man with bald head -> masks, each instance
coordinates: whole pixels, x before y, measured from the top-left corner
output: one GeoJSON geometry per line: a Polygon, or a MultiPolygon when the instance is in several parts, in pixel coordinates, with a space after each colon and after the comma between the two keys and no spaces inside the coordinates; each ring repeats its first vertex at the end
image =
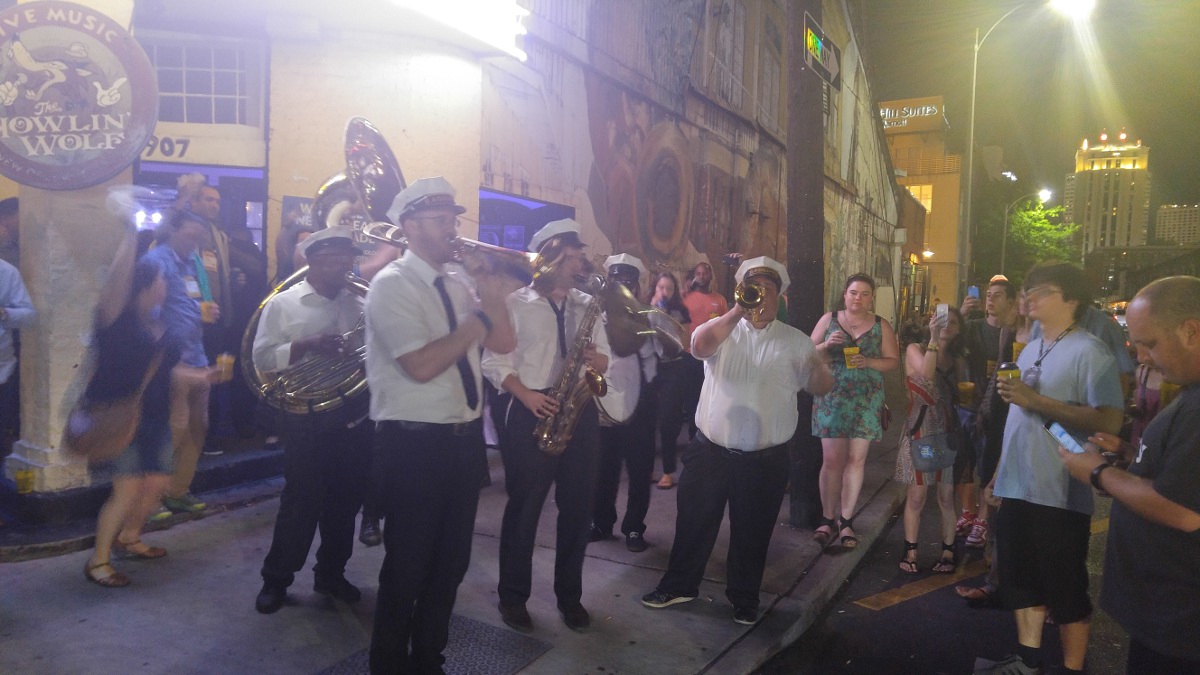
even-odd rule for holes
{"type": "Polygon", "coordinates": [[[1123,449],[1120,440],[1110,433],[1093,434],[1084,453],[1070,454],[1060,447],[1059,454],[1073,477],[1113,496],[1100,605],[1131,635],[1127,673],[1200,673],[1200,581],[1195,562],[1200,559],[1200,422],[1200,295],[1200,278],[1180,276],[1156,280],[1141,290],[1127,307],[1129,337],[1136,348],[1139,361],[1161,369],[1164,380],[1184,387],[1181,394],[1155,417],[1146,430],[1137,448],[1125,446],[1128,456],[1112,465],[1092,444],[1110,454],[1123,449]]]}

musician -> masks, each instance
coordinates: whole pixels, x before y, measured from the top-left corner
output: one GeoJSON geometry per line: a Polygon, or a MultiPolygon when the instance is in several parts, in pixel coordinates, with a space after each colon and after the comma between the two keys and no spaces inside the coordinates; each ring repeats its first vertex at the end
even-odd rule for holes
{"type": "MultiPolygon", "coordinates": [[[[302,569],[319,524],[322,539],[316,555],[314,591],[351,603],[359,601],[361,592],[344,577],[345,566],[352,553],[356,513],[363,502],[368,476],[371,433],[364,396],[362,405],[333,419],[319,414],[279,414],[284,443],[285,481],[271,546],[261,571],[265,584],[255,600],[256,610],[267,615],[280,609],[295,572],[302,569]]],[[[271,298],[262,310],[253,347],[253,361],[260,371],[285,371],[318,356],[336,356],[358,347],[342,337],[352,332],[363,313],[361,297],[347,290],[345,277],[362,251],[354,244],[352,230],[342,226],[324,229],[308,238],[302,245],[310,268],[305,279],[271,298]]]]}
{"type": "Polygon", "coordinates": [[[442,177],[418,179],[396,196],[387,216],[402,229],[409,246],[402,257],[386,266],[373,277],[365,305],[367,343],[366,372],[371,393],[370,410],[376,425],[372,455],[372,477],[384,521],[385,558],[381,569],[370,655],[371,673],[441,672],[456,592],[468,569],[481,475],[486,462],[481,416],[480,345],[502,354],[511,351],[516,341],[504,297],[521,284],[482,272],[476,276],[478,304],[455,264],[458,216],[466,210],[455,202],[453,187],[442,177]]]}
{"type": "Polygon", "coordinates": [[[783,264],[764,256],[742,262],[735,275],[738,283],[755,282],[764,290],[761,307],[750,312],[740,304],[697,328],[692,335],[692,354],[704,362],[705,378],[696,417],[698,432],[682,458],[684,468],[679,485],[676,533],[667,570],[655,590],[641,598],[646,607],[661,608],[695,599],[728,502],[730,518],[726,595],[734,607],[733,620],[750,626],[758,620],[759,593],[766,555],[789,473],[788,443],[798,423],[796,395],[802,388],[817,395],[827,392],[833,385],[832,372],[806,334],[775,319],[780,297],[789,285],[789,276],[783,264]]]}
{"type": "MultiPolygon", "coordinates": [[[[647,338],[636,352],[624,357],[613,355],[606,376],[610,387],[602,402],[609,417],[614,418],[614,422],[600,421],[600,460],[590,541],[613,539],[612,530],[617,518],[616,503],[622,462],[628,474],[628,497],[621,529],[626,541],[626,548],[633,553],[645,551],[647,546],[644,536],[646,528],[645,517],[649,509],[651,479],[655,456],[655,435],[657,416],[656,396],[653,384],[657,373],[656,340],[647,338]]],[[[640,259],[628,254],[609,256],[605,263],[608,273],[608,284],[623,284],[635,297],[640,297],[639,280],[650,276],[640,259]]]]}
{"type": "Polygon", "coordinates": [[[506,412],[499,439],[508,499],[503,516],[500,542],[499,609],[504,623],[523,633],[534,627],[525,605],[531,593],[532,558],[539,516],[552,482],[556,485],[555,499],[558,510],[554,590],[565,625],[578,632],[587,628],[591,619],[581,603],[583,562],[589,535],[599,449],[598,418],[594,403],[589,402],[579,417],[574,433],[562,454],[554,457],[541,451],[533,432],[539,420],[559,412],[562,402],[547,394],[559,382],[563,364],[574,350],[582,349],[584,363],[602,373],[609,361],[608,341],[598,321],[590,335],[576,335],[592,296],[575,288],[586,266],[579,224],[569,218],[548,223],[532,237],[528,250],[546,255],[562,248],[549,270],[537,277],[531,285],[508,296],[517,338],[517,348],[507,355],[485,350],[484,374],[502,393],[496,401],[506,412]]]}

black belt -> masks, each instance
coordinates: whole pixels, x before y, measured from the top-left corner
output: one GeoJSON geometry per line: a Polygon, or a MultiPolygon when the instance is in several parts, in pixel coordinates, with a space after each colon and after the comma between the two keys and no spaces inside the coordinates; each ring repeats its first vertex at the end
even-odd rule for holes
{"type": "Polygon", "coordinates": [[[759,450],[754,450],[750,451],[724,447],[717,444],[707,437],[701,431],[697,430],[696,435],[696,439],[704,443],[706,443],[720,450],[724,456],[740,459],[753,459],[764,460],[775,457],[786,452],[788,448],[786,443],[769,447],[759,450]]]}
{"type": "Polygon", "coordinates": [[[456,436],[465,436],[482,431],[482,418],[477,418],[471,421],[454,423],[435,423],[398,420],[383,420],[376,423],[376,430],[401,430],[409,432],[431,432],[438,431],[456,436]]]}

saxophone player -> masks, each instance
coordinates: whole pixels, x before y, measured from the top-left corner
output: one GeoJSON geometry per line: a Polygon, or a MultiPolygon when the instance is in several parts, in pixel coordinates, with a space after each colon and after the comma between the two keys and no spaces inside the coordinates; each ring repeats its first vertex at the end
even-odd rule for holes
{"type": "Polygon", "coordinates": [[[487,465],[481,419],[480,345],[498,353],[510,352],[516,342],[504,297],[520,284],[488,274],[477,274],[478,304],[461,277],[448,266],[455,259],[458,216],[466,210],[454,201],[454,188],[442,177],[418,179],[398,194],[386,215],[401,228],[409,246],[401,258],[385,266],[372,280],[365,304],[367,346],[366,371],[371,394],[370,415],[376,423],[372,456],[374,488],[385,521],[383,558],[369,659],[371,673],[442,672],[452,610],[458,588],[468,569],[481,475],[487,465]]]}
{"type": "Polygon", "coordinates": [[[790,284],[785,266],[766,256],[743,261],[736,273],[738,283],[753,283],[761,290],[758,307],[751,312],[740,303],[697,328],[692,336],[692,354],[703,362],[705,377],[696,418],[698,431],[682,458],[684,468],[679,484],[676,530],[668,567],[656,589],[641,598],[646,607],[661,608],[695,599],[728,503],[730,517],[726,596],[734,607],[733,621],[750,626],[758,620],[759,593],[767,552],[789,473],[788,441],[794,435],[798,420],[796,395],[802,388],[814,394],[826,393],[833,386],[833,374],[808,335],[775,319],[780,296],[790,284]]]}
{"type": "MultiPolygon", "coordinates": [[[[363,500],[369,470],[370,428],[364,396],[362,402],[334,420],[321,423],[314,414],[281,413],[280,419],[285,451],[285,487],[282,493],[271,546],[261,569],[264,585],[256,599],[256,610],[267,615],[280,609],[295,573],[303,568],[319,524],[322,538],[316,556],[314,591],[351,603],[360,600],[360,591],[343,576],[353,548],[354,520],[363,500]]],[[[352,231],[346,227],[330,227],[310,236],[301,246],[310,268],[305,280],[271,298],[263,309],[253,347],[254,364],[264,371],[283,371],[306,362],[313,356],[333,356],[350,347],[343,336],[352,333],[362,314],[361,297],[346,289],[346,279],[361,251],[354,243],[352,231]]]]}
{"type": "Polygon", "coordinates": [[[496,402],[504,412],[500,443],[508,499],[502,519],[498,592],[501,617],[510,628],[527,633],[534,627],[525,605],[531,593],[532,558],[539,516],[552,482],[558,511],[554,591],[563,621],[571,630],[585,631],[591,620],[581,602],[583,561],[588,542],[598,457],[598,416],[594,401],[585,404],[573,434],[560,456],[542,452],[534,435],[539,420],[557,414],[564,403],[547,394],[560,381],[564,363],[575,361],[573,351],[581,348],[584,363],[600,373],[606,370],[610,352],[603,328],[595,323],[590,335],[576,335],[592,298],[575,287],[586,266],[579,224],[569,218],[549,223],[533,236],[528,250],[553,258],[531,285],[507,297],[517,338],[516,348],[508,355],[489,349],[484,354],[484,373],[501,393],[496,402]]]}

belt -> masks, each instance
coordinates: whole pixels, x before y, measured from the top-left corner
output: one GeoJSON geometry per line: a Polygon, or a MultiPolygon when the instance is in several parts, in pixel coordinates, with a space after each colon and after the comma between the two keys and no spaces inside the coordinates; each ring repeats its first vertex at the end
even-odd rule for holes
{"type": "Polygon", "coordinates": [[[396,429],[410,432],[441,432],[456,436],[465,436],[482,431],[482,417],[471,421],[454,423],[435,423],[398,420],[383,420],[376,423],[376,430],[396,429]]]}
{"type": "Polygon", "coordinates": [[[696,436],[697,440],[708,444],[720,450],[724,456],[740,459],[752,459],[765,460],[786,452],[788,448],[787,443],[783,444],[772,446],[759,450],[754,450],[750,451],[724,447],[717,444],[712,441],[697,429],[696,436]]]}

